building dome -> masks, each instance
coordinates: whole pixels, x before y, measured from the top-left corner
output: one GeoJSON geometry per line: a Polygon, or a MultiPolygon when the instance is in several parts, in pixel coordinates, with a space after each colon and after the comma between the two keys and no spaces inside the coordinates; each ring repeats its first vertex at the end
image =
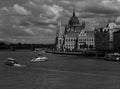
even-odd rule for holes
{"type": "Polygon", "coordinates": [[[72,26],[78,24],[79,24],[79,20],[75,15],[75,11],[73,9],[73,15],[70,19],[69,21],[69,25],[72,26]]]}

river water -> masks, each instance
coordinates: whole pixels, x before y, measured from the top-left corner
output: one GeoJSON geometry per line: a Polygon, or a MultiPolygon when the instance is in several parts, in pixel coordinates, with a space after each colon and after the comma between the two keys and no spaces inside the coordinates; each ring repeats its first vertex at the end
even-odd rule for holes
{"type": "Polygon", "coordinates": [[[0,52],[0,89],[116,89],[120,89],[120,63],[118,62],[114,62],[106,61],[102,59],[97,59],[89,57],[85,57],[72,55],[61,55],[45,53],[44,56],[48,57],[48,61],[46,62],[30,62],[31,59],[37,55],[37,54],[32,52],[26,51],[27,52],[21,51],[22,52],[17,51],[19,52],[0,52]],[[16,68],[18,67],[12,67],[4,65],[4,62],[7,57],[11,57],[16,59],[20,63],[24,65],[26,65],[26,67],[16,68]]]}

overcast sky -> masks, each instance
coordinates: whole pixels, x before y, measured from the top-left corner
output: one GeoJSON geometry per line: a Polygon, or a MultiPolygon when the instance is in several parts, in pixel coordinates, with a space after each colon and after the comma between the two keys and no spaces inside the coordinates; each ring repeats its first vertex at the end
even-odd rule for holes
{"type": "Polygon", "coordinates": [[[53,43],[54,41],[55,35],[57,28],[57,23],[58,21],[62,21],[64,24],[67,23],[67,22],[72,15],[72,11],[74,8],[79,19],[83,19],[81,18],[87,19],[98,20],[98,18],[105,18],[101,20],[103,20],[103,22],[106,17],[114,17],[112,16],[118,17],[117,20],[118,21],[119,21],[120,11],[120,0],[0,0],[0,40],[3,40],[13,42],[17,42],[36,43],[53,43]]]}

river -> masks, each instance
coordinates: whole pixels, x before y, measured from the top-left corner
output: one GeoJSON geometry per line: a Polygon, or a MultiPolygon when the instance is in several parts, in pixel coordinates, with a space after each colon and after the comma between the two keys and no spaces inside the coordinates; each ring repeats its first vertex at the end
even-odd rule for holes
{"type": "Polygon", "coordinates": [[[22,51],[20,52],[0,52],[0,77],[0,89],[120,89],[120,63],[118,62],[104,61],[106,60],[100,59],[96,59],[88,57],[77,56],[73,55],[62,55],[46,53],[43,55],[49,58],[47,62],[36,62],[34,63],[30,62],[31,59],[36,56],[36,53],[31,52],[27,51],[27,52],[22,51]],[[7,57],[10,57],[14,58],[22,64],[26,65],[26,67],[16,68],[18,67],[12,67],[4,65],[4,62],[7,57]]]}

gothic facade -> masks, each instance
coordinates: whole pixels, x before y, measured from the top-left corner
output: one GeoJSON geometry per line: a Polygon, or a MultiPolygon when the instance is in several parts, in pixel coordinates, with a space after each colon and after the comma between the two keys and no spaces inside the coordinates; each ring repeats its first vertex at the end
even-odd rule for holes
{"type": "Polygon", "coordinates": [[[59,31],[56,37],[57,39],[56,46],[56,50],[61,51],[74,51],[86,49],[93,48],[94,46],[94,37],[93,39],[94,35],[94,32],[90,31],[84,31],[85,29],[85,21],[80,22],[78,18],[76,17],[75,12],[73,9],[73,15],[65,26],[64,33],[60,26],[59,24],[59,31]],[[86,47],[82,45],[87,45],[86,47]],[[84,36],[82,35],[80,34],[84,34],[84,36]],[[81,41],[79,40],[84,39],[81,41]],[[89,41],[88,39],[89,37],[89,41]]]}

